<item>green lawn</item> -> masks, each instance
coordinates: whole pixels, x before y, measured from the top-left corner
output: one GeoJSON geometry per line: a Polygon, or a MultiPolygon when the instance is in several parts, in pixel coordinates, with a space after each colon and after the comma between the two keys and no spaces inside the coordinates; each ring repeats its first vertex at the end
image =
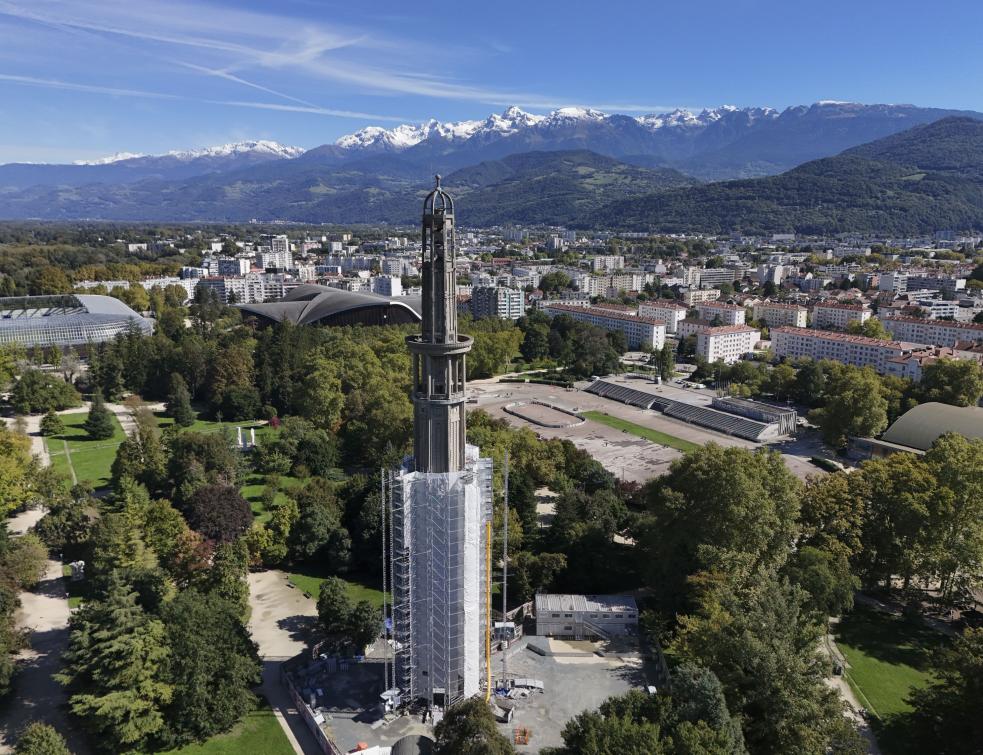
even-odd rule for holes
{"type": "MultiPolygon", "coordinates": [[[[227,427],[234,436],[236,427],[243,427],[244,436],[248,439],[248,431],[251,427],[256,429],[257,440],[272,430],[267,424],[260,424],[259,420],[245,421],[227,421],[219,422],[212,420],[204,419],[199,416],[192,425],[183,429],[198,432],[217,432],[227,427]]],[[[164,428],[174,424],[174,420],[160,412],[156,412],[155,416],[159,427],[164,428]]]]}
{"type": "Polygon", "coordinates": [[[836,631],[836,643],[843,653],[849,665],[845,675],[862,703],[882,720],[912,710],[904,699],[913,688],[923,686],[930,681],[931,655],[946,640],[941,634],[921,625],[917,625],[902,618],[859,607],[842,619],[836,631]]]}
{"type": "Polygon", "coordinates": [[[251,713],[228,733],[216,736],[201,744],[189,745],[179,749],[170,751],[167,755],[293,755],[293,750],[273,712],[264,702],[261,707],[251,713]]]}
{"type": "Polygon", "coordinates": [[[88,416],[87,412],[70,413],[60,416],[66,427],[65,434],[45,438],[45,444],[51,458],[52,467],[71,478],[71,467],[79,481],[89,480],[96,489],[109,485],[112,464],[115,458],[118,447],[126,437],[114,415],[112,419],[115,434],[110,438],[103,440],[91,440],[82,427],[88,416]]]}
{"type": "MultiPolygon", "coordinates": [[[[383,594],[381,590],[370,585],[370,581],[366,578],[353,576],[348,578],[343,578],[348,586],[348,596],[354,602],[366,600],[375,606],[382,607],[383,594]]],[[[288,575],[291,581],[302,591],[311,594],[314,600],[319,596],[320,586],[326,577],[310,574],[292,573],[288,575]]]]}
{"type": "Polygon", "coordinates": [[[640,425],[597,411],[585,411],[581,413],[589,419],[619,430],[629,433],[661,445],[670,447],[685,452],[691,451],[701,448],[698,444],[640,425]]]}
{"type": "MultiPolygon", "coordinates": [[[[258,522],[265,523],[270,519],[272,512],[266,509],[261,499],[262,492],[266,484],[265,474],[254,472],[247,478],[246,483],[239,491],[249,503],[258,522]]],[[[302,486],[304,481],[292,476],[280,476],[280,488],[290,489],[302,486]]],[[[274,502],[276,506],[282,503],[287,499],[287,495],[282,489],[277,492],[274,502]]]]}

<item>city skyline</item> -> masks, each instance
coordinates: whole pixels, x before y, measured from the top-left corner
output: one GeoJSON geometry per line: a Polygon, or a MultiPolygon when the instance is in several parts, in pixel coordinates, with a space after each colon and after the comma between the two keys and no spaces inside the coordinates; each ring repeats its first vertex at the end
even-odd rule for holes
{"type": "Polygon", "coordinates": [[[182,4],[100,2],[83,9],[62,0],[0,2],[0,26],[7,42],[0,70],[0,86],[9,105],[0,123],[0,161],[70,162],[125,151],[154,153],[260,138],[310,148],[365,126],[480,118],[513,104],[538,114],[569,105],[637,115],[683,108],[696,110],[723,105],[783,107],[826,99],[983,109],[977,86],[981,62],[964,55],[906,55],[903,51],[921,39],[945,40],[949,48],[968,49],[983,12],[971,3],[950,3],[946,15],[913,3],[874,3],[860,9],[838,2],[818,8],[791,8],[771,2],[712,4],[695,9],[635,7],[624,2],[608,6],[606,15],[559,12],[554,4],[451,8],[437,20],[407,16],[393,3],[379,3],[370,11],[305,0],[277,4],[247,1],[182,4]],[[868,34],[875,19],[879,34],[868,34]]]}

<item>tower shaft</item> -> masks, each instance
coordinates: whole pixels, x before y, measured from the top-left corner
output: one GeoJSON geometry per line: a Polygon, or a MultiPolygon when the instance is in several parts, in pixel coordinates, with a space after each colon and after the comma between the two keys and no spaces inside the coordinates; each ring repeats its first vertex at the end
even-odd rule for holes
{"type": "Polygon", "coordinates": [[[466,376],[465,354],[472,348],[472,338],[457,333],[456,260],[453,201],[440,187],[438,178],[437,187],[425,200],[422,224],[422,253],[423,323],[420,337],[408,337],[407,343],[413,359],[414,455],[417,472],[453,472],[463,469],[466,432],[465,414],[466,376]]]}

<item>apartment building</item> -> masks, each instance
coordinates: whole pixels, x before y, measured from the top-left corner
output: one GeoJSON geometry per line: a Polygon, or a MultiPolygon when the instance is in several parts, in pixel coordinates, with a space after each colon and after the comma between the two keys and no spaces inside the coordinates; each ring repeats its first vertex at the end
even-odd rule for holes
{"type": "Polygon", "coordinates": [[[743,356],[752,352],[755,346],[760,339],[760,331],[743,324],[735,324],[713,327],[709,327],[697,332],[696,355],[711,363],[719,360],[728,363],[739,361],[743,356]]]}
{"type": "Polygon", "coordinates": [[[707,268],[699,270],[699,286],[702,288],[712,288],[720,285],[724,283],[732,284],[738,277],[737,271],[733,268],[707,268]]]}
{"type": "Polygon", "coordinates": [[[639,304],[638,311],[639,316],[648,317],[665,324],[667,333],[676,334],[679,322],[686,318],[687,307],[674,300],[656,300],[639,304]]]}
{"type": "Polygon", "coordinates": [[[862,323],[871,317],[871,311],[861,304],[851,304],[836,302],[826,302],[815,305],[813,312],[813,327],[819,330],[845,330],[850,323],[857,321],[862,323]]]}
{"type": "Polygon", "coordinates": [[[689,307],[692,307],[703,302],[713,301],[719,299],[721,293],[719,289],[703,289],[691,288],[680,292],[683,303],[689,307]]]}
{"type": "Polygon", "coordinates": [[[685,318],[677,323],[677,335],[679,339],[683,339],[692,335],[696,335],[701,332],[713,326],[708,321],[694,318],[685,318]]]}
{"type": "Polygon", "coordinates": [[[496,317],[504,319],[516,320],[524,315],[524,296],[522,291],[516,289],[496,286],[480,286],[473,288],[470,301],[471,313],[474,318],[491,317],[496,317]]]}
{"type": "Polygon", "coordinates": [[[753,304],[753,318],[757,321],[764,321],[770,327],[807,327],[808,311],[804,306],[775,302],[765,301],[753,304]]]}
{"type": "Polygon", "coordinates": [[[590,264],[592,272],[612,272],[624,268],[624,256],[620,255],[599,255],[590,258],[590,264]]]}
{"type": "Polygon", "coordinates": [[[545,313],[551,316],[566,315],[576,320],[594,325],[612,331],[623,333],[629,348],[636,349],[644,347],[659,349],[664,345],[666,328],[664,324],[651,318],[614,310],[595,307],[581,307],[564,304],[549,303],[542,308],[545,313]]]}
{"type": "Polygon", "coordinates": [[[917,344],[882,340],[838,332],[801,328],[782,327],[771,330],[772,349],[777,357],[790,359],[809,358],[815,360],[828,359],[859,367],[871,367],[879,373],[886,374],[889,360],[906,356],[922,348],[917,344]]]}
{"type": "Polygon", "coordinates": [[[721,325],[744,325],[746,313],[743,306],[728,303],[720,301],[712,301],[710,302],[704,302],[697,305],[700,319],[712,322],[719,317],[721,325]]]}
{"type": "Polygon", "coordinates": [[[983,354],[958,350],[946,347],[928,347],[921,351],[917,351],[903,356],[888,359],[886,367],[886,374],[916,381],[920,381],[925,368],[941,359],[962,359],[974,361],[983,368],[983,354]]]}
{"type": "Polygon", "coordinates": [[[956,341],[983,341],[983,324],[904,317],[890,317],[881,320],[885,328],[895,339],[930,345],[952,347],[956,341]]]}

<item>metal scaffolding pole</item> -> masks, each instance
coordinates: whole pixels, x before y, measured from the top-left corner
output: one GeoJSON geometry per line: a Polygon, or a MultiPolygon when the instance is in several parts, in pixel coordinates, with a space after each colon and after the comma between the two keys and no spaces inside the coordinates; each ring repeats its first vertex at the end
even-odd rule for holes
{"type": "MultiPolygon", "coordinates": [[[[502,594],[502,611],[503,631],[507,618],[508,545],[509,509],[509,472],[510,466],[508,449],[506,449],[504,457],[503,537],[503,571],[502,594]]],[[[502,687],[506,688],[508,679],[507,668],[507,649],[503,648],[502,657],[503,676],[502,681],[502,687]]]]}

